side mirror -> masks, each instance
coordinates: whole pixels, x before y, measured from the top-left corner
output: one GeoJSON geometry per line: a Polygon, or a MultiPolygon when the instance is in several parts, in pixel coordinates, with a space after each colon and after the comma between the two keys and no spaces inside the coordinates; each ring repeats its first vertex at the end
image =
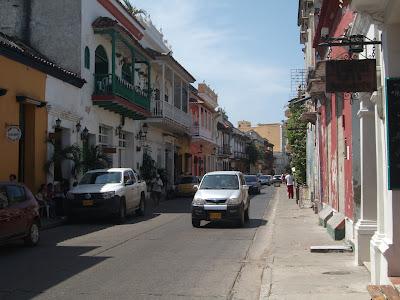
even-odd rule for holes
{"type": "Polygon", "coordinates": [[[133,180],[129,180],[127,181],[126,181],[125,185],[128,186],[129,185],[133,185],[133,180]]]}
{"type": "Polygon", "coordinates": [[[193,188],[194,190],[198,190],[199,189],[199,185],[194,185],[193,188]]]}

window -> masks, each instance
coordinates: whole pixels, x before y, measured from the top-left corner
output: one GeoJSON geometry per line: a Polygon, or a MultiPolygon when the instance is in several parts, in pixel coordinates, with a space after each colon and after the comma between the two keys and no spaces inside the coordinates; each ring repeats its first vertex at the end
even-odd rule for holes
{"type": "Polygon", "coordinates": [[[119,147],[122,148],[127,148],[127,133],[122,131],[119,134],[119,147]]]}
{"type": "Polygon", "coordinates": [[[101,145],[105,145],[107,146],[111,144],[111,129],[108,127],[101,125],[99,127],[99,134],[98,143],[101,145]]]}
{"type": "Polygon", "coordinates": [[[90,69],[90,51],[88,47],[86,45],[84,53],[84,65],[86,69],[90,69]]]}
{"type": "Polygon", "coordinates": [[[26,200],[25,191],[23,187],[15,185],[11,185],[7,186],[7,192],[9,203],[10,205],[22,202],[26,200]]]}
{"type": "Polygon", "coordinates": [[[180,109],[181,107],[182,100],[181,97],[181,80],[178,76],[174,74],[174,103],[175,107],[180,109]]]}

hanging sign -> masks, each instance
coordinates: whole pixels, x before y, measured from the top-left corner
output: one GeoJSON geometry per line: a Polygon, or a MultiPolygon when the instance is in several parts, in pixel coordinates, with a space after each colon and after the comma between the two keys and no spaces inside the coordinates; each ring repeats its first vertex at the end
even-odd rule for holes
{"type": "Polygon", "coordinates": [[[20,128],[16,126],[8,126],[6,130],[6,134],[7,138],[11,141],[16,141],[20,140],[22,136],[22,132],[20,128]]]}
{"type": "Polygon", "coordinates": [[[332,60],[326,61],[326,92],[336,93],[337,92],[373,92],[377,90],[377,82],[376,59],[363,59],[361,60],[332,60]]]}
{"type": "Polygon", "coordinates": [[[388,189],[391,190],[396,189],[400,189],[400,126],[399,128],[400,120],[400,78],[388,78],[386,81],[386,91],[387,95],[386,100],[386,108],[387,116],[386,120],[387,124],[387,146],[388,168],[388,189]]]}

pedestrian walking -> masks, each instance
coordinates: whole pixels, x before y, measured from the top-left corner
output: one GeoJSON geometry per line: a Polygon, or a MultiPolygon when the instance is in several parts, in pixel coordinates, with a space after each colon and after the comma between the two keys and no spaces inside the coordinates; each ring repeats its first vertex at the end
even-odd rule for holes
{"type": "Polygon", "coordinates": [[[161,179],[159,174],[157,174],[155,179],[154,177],[151,183],[151,193],[154,203],[155,206],[158,206],[160,201],[163,185],[163,183],[161,179]]]}
{"type": "Polygon", "coordinates": [[[289,172],[285,177],[286,184],[287,188],[288,196],[289,199],[293,199],[294,195],[294,181],[293,177],[289,172]]]}

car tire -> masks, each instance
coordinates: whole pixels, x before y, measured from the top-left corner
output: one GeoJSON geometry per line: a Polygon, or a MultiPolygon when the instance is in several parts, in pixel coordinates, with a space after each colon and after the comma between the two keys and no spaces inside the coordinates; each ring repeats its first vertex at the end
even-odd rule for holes
{"type": "Polygon", "coordinates": [[[200,228],[201,226],[201,220],[193,218],[192,219],[192,226],[195,228],[200,228]]]}
{"type": "Polygon", "coordinates": [[[245,223],[245,212],[244,207],[241,211],[241,214],[237,222],[238,227],[243,227],[245,223]]]}
{"type": "Polygon", "coordinates": [[[25,245],[30,246],[35,246],[39,243],[40,237],[40,233],[39,226],[38,222],[35,222],[30,226],[28,235],[24,238],[24,241],[25,245]]]}
{"type": "Polygon", "coordinates": [[[121,198],[119,206],[119,209],[117,219],[117,224],[121,224],[125,223],[126,219],[126,206],[125,199],[123,198],[121,198]]]}
{"type": "Polygon", "coordinates": [[[144,194],[142,192],[140,200],[139,207],[136,211],[137,215],[142,216],[144,216],[145,215],[146,199],[144,194]]]}
{"type": "Polygon", "coordinates": [[[248,221],[249,219],[249,213],[250,203],[248,207],[245,211],[244,216],[245,221],[248,221]]]}

